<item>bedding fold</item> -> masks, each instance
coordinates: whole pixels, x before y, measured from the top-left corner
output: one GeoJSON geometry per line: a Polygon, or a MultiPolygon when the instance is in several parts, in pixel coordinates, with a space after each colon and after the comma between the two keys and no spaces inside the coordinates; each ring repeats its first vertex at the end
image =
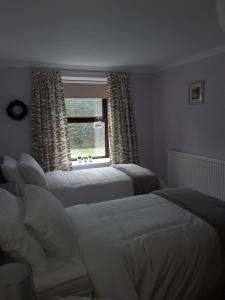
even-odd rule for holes
{"type": "Polygon", "coordinates": [[[170,201],[183,208],[196,215],[207,222],[209,225],[213,226],[218,233],[225,247],[225,202],[199,192],[190,189],[184,188],[173,188],[153,192],[153,194],[160,196],[170,201]]]}
{"type": "Polygon", "coordinates": [[[152,192],[152,191],[160,189],[160,183],[158,177],[152,172],[145,168],[139,166],[135,164],[112,164],[111,166],[118,170],[123,172],[127,175],[132,179],[134,191],[134,195],[138,195],[145,194],[152,192]]]}

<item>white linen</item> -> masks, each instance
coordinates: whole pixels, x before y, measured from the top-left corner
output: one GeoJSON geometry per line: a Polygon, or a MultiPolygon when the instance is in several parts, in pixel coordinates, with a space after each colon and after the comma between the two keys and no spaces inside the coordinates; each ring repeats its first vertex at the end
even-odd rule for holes
{"type": "Polygon", "coordinates": [[[34,270],[43,270],[46,265],[46,259],[44,251],[34,238],[30,235],[23,224],[20,209],[16,197],[4,189],[0,189],[0,246],[2,250],[7,252],[13,256],[19,257],[29,262],[34,270]]]}
{"type": "Polygon", "coordinates": [[[105,167],[101,168],[95,168],[80,170],[63,172],[63,171],[48,172],[45,174],[47,189],[53,193],[62,203],[66,207],[68,207],[76,204],[87,203],[93,203],[125,197],[132,196],[133,194],[133,184],[131,178],[124,173],[112,167],[105,167]]]}
{"type": "Polygon", "coordinates": [[[21,153],[20,158],[19,164],[18,165],[19,169],[26,181],[28,183],[39,186],[44,187],[46,186],[45,175],[44,171],[35,159],[29,155],[25,153],[21,153]]]}
{"type": "Polygon", "coordinates": [[[46,265],[46,260],[44,251],[34,238],[29,234],[22,222],[16,221],[10,221],[4,220],[0,218],[0,248],[11,256],[19,260],[25,261],[29,263],[34,271],[41,271],[45,269],[46,265]]]}
{"type": "Polygon", "coordinates": [[[0,189],[0,218],[3,219],[10,221],[19,220],[21,220],[21,211],[16,197],[6,190],[4,189],[0,189]]]}
{"type": "Polygon", "coordinates": [[[4,156],[3,159],[3,163],[1,167],[3,175],[6,181],[10,183],[14,183],[18,185],[19,187],[24,185],[26,182],[19,170],[17,162],[12,158],[8,156],[4,156]]]}
{"type": "Polygon", "coordinates": [[[208,299],[209,294],[220,288],[220,280],[223,266],[220,240],[214,229],[204,221],[172,203],[156,195],[145,195],[88,205],[80,205],[68,208],[68,213],[72,216],[83,258],[93,285],[96,295],[103,298],[130,300],[150,300],[174,299],[191,300],[208,299]]]}
{"type": "Polygon", "coordinates": [[[25,214],[24,223],[28,228],[32,229],[32,232],[42,244],[43,248],[55,255],[65,258],[70,258],[74,256],[76,252],[75,239],[71,224],[71,220],[66,213],[64,208],[57,198],[48,191],[40,187],[31,185],[25,185],[24,190],[24,197],[23,197],[25,209],[25,214]]]}
{"type": "Polygon", "coordinates": [[[46,269],[42,272],[35,273],[33,278],[34,280],[34,284],[38,299],[49,299],[49,296],[54,295],[63,295],[82,294],[88,293],[92,290],[87,272],[85,267],[81,260],[74,258],[68,261],[64,261],[54,257],[48,255],[47,259],[48,263],[46,269]]]}

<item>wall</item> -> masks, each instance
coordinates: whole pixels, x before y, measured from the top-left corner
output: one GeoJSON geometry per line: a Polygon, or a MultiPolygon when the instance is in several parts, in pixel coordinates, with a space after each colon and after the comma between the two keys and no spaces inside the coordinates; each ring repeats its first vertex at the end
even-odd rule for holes
{"type": "MultiPolygon", "coordinates": [[[[31,147],[31,125],[30,114],[22,122],[15,121],[6,116],[5,109],[9,102],[14,99],[18,99],[22,100],[30,106],[31,92],[31,70],[27,68],[0,68],[0,156],[7,154],[12,156],[18,158],[20,152],[26,152],[30,153],[31,147]]],[[[131,84],[137,129],[140,151],[141,164],[146,167],[153,168],[153,129],[152,125],[153,121],[151,116],[152,110],[149,104],[150,98],[149,92],[150,88],[149,87],[150,75],[140,74],[131,74],[130,78],[131,84]]],[[[105,76],[105,74],[99,72],[95,74],[89,72],[84,74],[79,73],[65,73],[64,71],[63,75],[84,76],[105,76]]]]}
{"type": "MultiPolygon", "coordinates": [[[[220,55],[151,75],[134,73],[130,75],[131,86],[137,129],[140,152],[141,164],[153,170],[163,179],[167,180],[167,157],[166,153],[167,149],[174,149],[215,158],[225,160],[225,55],[220,55]],[[205,100],[204,104],[198,105],[188,105],[188,82],[205,79],[205,100]]],[[[12,120],[5,115],[5,108],[10,101],[16,98],[20,99],[29,104],[31,97],[31,73],[30,69],[22,68],[0,68],[0,155],[8,154],[16,158],[20,152],[30,152],[31,146],[31,130],[30,115],[24,120],[20,122],[12,120]]]]}
{"type": "Polygon", "coordinates": [[[154,169],[154,160],[153,131],[153,103],[151,97],[150,91],[152,90],[151,80],[151,76],[148,74],[142,74],[132,73],[130,77],[131,90],[134,108],[136,125],[137,131],[139,148],[140,152],[140,164],[143,166],[148,168],[152,170],[154,169]]]}
{"type": "MultiPolygon", "coordinates": [[[[225,55],[219,55],[186,65],[152,75],[150,82],[151,86],[151,98],[154,102],[154,159],[155,163],[154,167],[154,171],[165,180],[167,179],[167,149],[174,149],[195,154],[206,156],[213,158],[225,160],[225,55]],[[204,104],[192,105],[188,105],[188,83],[197,80],[205,80],[205,99],[204,104]]],[[[149,110],[153,107],[150,105],[149,110]]]]}
{"type": "Polygon", "coordinates": [[[31,72],[29,69],[21,68],[0,68],[0,156],[7,154],[17,158],[20,152],[30,152],[31,146],[30,142],[31,138],[30,113],[24,120],[20,121],[16,121],[12,119],[7,116],[5,110],[9,102],[15,99],[21,100],[28,104],[30,103],[31,95],[31,72]]]}

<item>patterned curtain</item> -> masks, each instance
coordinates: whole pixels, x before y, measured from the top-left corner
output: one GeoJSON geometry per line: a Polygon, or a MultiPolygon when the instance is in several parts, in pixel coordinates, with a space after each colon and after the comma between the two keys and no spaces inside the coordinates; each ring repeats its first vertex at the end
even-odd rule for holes
{"type": "Polygon", "coordinates": [[[136,131],[133,108],[132,101],[129,88],[129,78],[127,73],[111,73],[108,77],[108,85],[109,107],[109,138],[111,161],[116,164],[123,163],[139,163],[139,153],[138,148],[136,131]]]}
{"type": "Polygon", "coordinates": [[[38,161],[45,171],[62,170],[68,170],[71,168],[69,139],[67,129],[67,122],[64,98],[61,72],[57,71],[39,70],[34,70],[32,73],[33,80],[32,85],[32,154],[38,161]]]}

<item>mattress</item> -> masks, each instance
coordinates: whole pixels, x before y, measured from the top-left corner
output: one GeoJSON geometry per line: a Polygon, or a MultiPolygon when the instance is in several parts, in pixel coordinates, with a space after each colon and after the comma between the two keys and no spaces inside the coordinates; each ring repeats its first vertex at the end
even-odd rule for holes
{"type": "Polygon", "coordinates": [[[47,189],[55,195],[61,202],[65,207],[74,206],[72,205],[86,203],[88,204],[125,197],[132,196],[133,194],[133,184],[131,178],[127,175],[121,171],[117,170],[112,167],[105,167],[101,168],[95,168],[80,170],[62,172],[64,171],[46,172],[46,179],[47,189]]]}
{"type": "Polygon", "coordinates": [[[76,258],[66,261],[60,260],[57,258],[52,257],[48,257],[48,265],[46,270],[42,272],[36,273],[33,275],[34,280],[34,284],[38,300],[47,300],[51,296],[55,295],[62,296],[67,296],[75,294],[80,295],[89,295],[91,292],[91,287],[88,275],[86,269],[84,265],[80,259],[76,258]]]}

